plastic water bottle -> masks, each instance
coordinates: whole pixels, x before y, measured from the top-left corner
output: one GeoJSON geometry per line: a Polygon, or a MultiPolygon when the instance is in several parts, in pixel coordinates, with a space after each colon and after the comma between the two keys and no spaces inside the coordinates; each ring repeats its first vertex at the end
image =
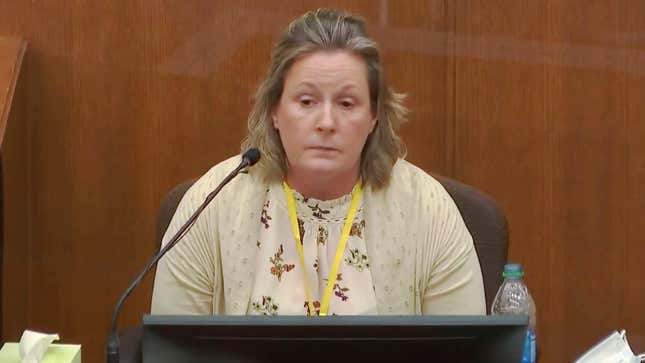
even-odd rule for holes
{"type": "Polygon", "coordinates": [[[528,289],[523,280],[524,272],[521,264],[513,263],[505,265],[503,274],[504,280],[495,297],[491,310],[492,314],[501,315],[519,315],[521,314],[529,316],[529,324],[522,357],[522,363],[536,363],[536,310],[534,301],[528,289]]]}

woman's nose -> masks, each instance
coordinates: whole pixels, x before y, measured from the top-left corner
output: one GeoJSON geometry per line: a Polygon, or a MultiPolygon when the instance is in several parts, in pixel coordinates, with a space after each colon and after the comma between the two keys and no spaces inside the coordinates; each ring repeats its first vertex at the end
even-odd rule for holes
{"type": "Polygon", "coordinates": [[[333,105],[329,104],[325,104],[320,115],[317,120],[316,127],[317,131],[334,131],[336,126],[336,122],[333,107],[333,105]]]}

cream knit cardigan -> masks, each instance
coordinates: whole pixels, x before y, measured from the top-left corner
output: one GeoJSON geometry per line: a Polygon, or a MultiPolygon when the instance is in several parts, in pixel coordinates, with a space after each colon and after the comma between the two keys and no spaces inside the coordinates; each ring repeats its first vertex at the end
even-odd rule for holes
{"type": "MultiPolygon", "coordinates": [[[[386,188],[376,191],[366,186],[363,195],[363,205],[366,224],[364,231],[379,314],[409,315],[415,314],[454,315],[484,315],[486,310],[481,270],[472,239],[454,202],[441,184],[422,170],[404,160],[398,160],[393,169],[391,181],[386,188]]],[[[251,170],[248,174],[241,174],[224,188],[181,241],[159,262],[155,278],[151,310],[152,314],[207,314],[245,315],[248,311],[255,272],[255,253],[259,232],[259,220],[268,185],[251,170]]],[[[164,245],[224,177],[239,164],[240,157],[236,156],[214,166],[190,188],[182,199],[163,239],[164,245]]]]}

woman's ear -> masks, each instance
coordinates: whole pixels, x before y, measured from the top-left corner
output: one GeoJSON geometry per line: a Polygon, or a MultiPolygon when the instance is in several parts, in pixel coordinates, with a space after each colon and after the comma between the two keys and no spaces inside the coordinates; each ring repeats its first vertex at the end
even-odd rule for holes
{"type": "Polygon", "coordinates": [[[273,127],[277,130],[279,129],[276,114],[275,116],[275,112],[271,112],[271,116],[270,116],[272,121],[273,127]]]}

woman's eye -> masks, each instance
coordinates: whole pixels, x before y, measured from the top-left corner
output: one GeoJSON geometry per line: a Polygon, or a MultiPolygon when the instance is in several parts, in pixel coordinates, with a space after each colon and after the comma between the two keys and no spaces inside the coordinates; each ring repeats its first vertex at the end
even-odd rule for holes
{"type": "Polygon", "coordinates": [[[348,100],[344,100],[340,102],[340,103],[343,108],[350,108],[355,104],[352,101],[348,100]]]}
{"type": "Polygon", "coordinates": [[[313,100],[311,99],[301,99],[300,102],[301,105],[305,107],[309,107],[309,106],[313,105],[313,100]]]}

